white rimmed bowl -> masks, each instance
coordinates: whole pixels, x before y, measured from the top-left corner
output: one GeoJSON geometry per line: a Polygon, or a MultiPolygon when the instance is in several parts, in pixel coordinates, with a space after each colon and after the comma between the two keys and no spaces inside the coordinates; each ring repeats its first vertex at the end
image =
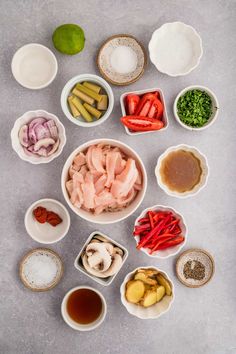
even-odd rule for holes
{"type": "Polygon", "coordinates": [[[164,131],[168,128],[169,123],[168,121],[168,117],[165,102],[164,95],[162,90],[158,88],[153,88],[149,89],[146,89],[135,91],[123,93],[120,98],[120,100],[122,115],[125,116],[127,115],[126,106],[126,97],[130,94],[134,94],[140,96],[145,94],[148,93],[158,92],[160,96],[160,99],[164,107],[162,120],[164,124],[163,128],[159,130],[153,131],[137,132],[133,132],[125,126],[124,125],[125,130],[128,135],[133,136],[145,134],[150,133],[156,133],[164,131]]]}
{"type": "Polygon", "coordinates": [[[90,74],[82,74],[74,77],[66,83],[62,91],[61,96],[61,106],[64,113],[69,120],[73,123],[79,126],[89,128],[99,125],[106,121],[112,112],[114,104],[114,97],[113,92],[109,84],[102,78],[96,75],[90,74]],[[92,122],[86,122],[82,117],[74,118],[70,111],[68,106],[67,99],[72,89],[76,84],[84,81],[88,81],[96,84],[102,87],[106,93],[108,97],[108,107],[106,111],[100,119],[95,120],[92,122]]]}
{"type": "MultiPolygon", "coordinates": [[[[140,225],[139,224],[138,220],[141,218],[145,217],[148,211],[172,212],[175,217],[179,219],[180,219],[180,221],[179,225],[182,231],[181,234],[185,238],[183,242],[180,244],[174,247],[168,248],[164,250],[160,250],[153,253],[154,254],[149,254],[149,249],[147,248],[141,248],[140,250],[150,257],[154,258],[165,259],[175,255],[180,252],[180,251],[185,245],[187,240],[188,232],[186,223],[183,216],[173,208],[168,206],[159,205],[155,205],[150,207],[143,210],[139,217],[135,220],[135,222],[134,226],[140,225]]],[[[140,236],[135,236],[134,238],[136,242],[136,244],[138,244],[140,240],[140,236]]]]}
{"type": "Polygon", "coordinates": [[[27,232],[31,237],[31,238],[40,243],[45,244],[52,244],[57,242],[64,238],[68,232],[70,225],[70,216],[66,208],[59,201],[52,199],[44,198],[46,199],[41,199],[35,202],[30,206],[26,212],[24,221],[27,232]],[[43,224],[39,223],[35,218],[33,214],[33,210],[40,206],[45,207],[48,211],[52,211],[58,214],[61,218],[62,222],[55,227],[52,226],[47,222],[43,224]]]}
{"type": "Polygon", "coordinates": [[[105,139],[97,139],[89,141],[83,144],[74,150],[70,155],[66,161],[62,171],[61,180],[61,186],[64,197],[70,208],[79,216],[89,222],[100,224],[111,224],[125,219],[135,212],[135,211],[140,205],[145,195],[147,187],[147,176],[146,172],[145,167],[139,155],[134,150],[124,143],[117,140],[103,138],[105,139]],[[134,159],[137,163],[139,167],[142,174],[143,183],[143,187],[131,204],[127,207],[120,211],[114,212],[104,212],[99,215],[94,215],[93,213],[77,208],[71,203],[66,189],[65,184],[68,179],[68,171],[71,164],[74,158],[78,153],[86,150],[89,146],[98,144],[101,143],[119,147],[126,154],[134,159]]]}
{"type": "Polygon", "coordinates": [[[127,258],[129,253],[127,249],[116,241],[99,231],[94,231],[96,232],[91,233],[81,249],[81,250],[75,260],[74,265],[76,269],[77,269],[95,281],[102,285],[107,286],[111,284],[123,266],[127,258]],[[87,272],[82,263],[81,258],[82,254],[85,250],[87,246],[94,237],[96,235],[100,235],[107,239],[107,241],[115,246],[120,248],[123,252],[123,255],[122,264],[120,268],[117,273],[114,274],[114,275],[107,278],[100,278],[93,275],[87,272]]]}
{"type": "Polygon", "coordinates": [[[12,73],[17,82],[26,88],[31,89],[41,89],[47,87],[55,78],[57,73],[58,67],[57,61],[55,56],[51,50],[44,46],[40,44],[35,43],[31,43],[23,46],[17,50],[13,57],[12,61],[11,66],[12,73]]]}
{"type": "Polygon", "coordinates": [[[178,123],[183,127],[188,130],[195,131],[201,131],[206,129],[212,125],[215,122],[218,115],[219,108],[219,104],[218,100],[216,96],[209,88],[202,86],[197,85],[193,85],[187,87],[181,91],[180,92],[177,96],[174,102],[173,109],[175,118],[178,123]],[[212,112],[211,116],[208,121],[204,126],[198,128],[192,127],[187,125],[182,122],[178,115],[177,105],[179,98],[185,94],[188,91],[194,90],[195,89],[205,91],[210,97],[212,101],[212,112]]]}
{"type": "Polygon", "coordinates": [[[137,317],[141,319],[156,319],[168,311],[174,301],[174,285],[166,273],[153,266],[149,266],[147,267],[139,267],[127,274],[120,288],[121,300],[122,303],[130,314],[137,317]],[[160,273],[168,280],[171,285],[172,289],[172,295],[170,296],[165,295],[163,299],[159,302],[147,308],[128,302],[125,296],[126,285],[128,281],[132,279],[137,270],[142,268],[143,269],[155,269],[160,273]]]}
{"type": "Polygon", "coordinates": [[[201,38],[194,28],[181,22],[173,22],[171,23],[166,23],[153,32],[149,45],[149,53],[151,62],[156,66],[157,70],[172,77],[187,75],[198,66],[203,53],[202,42],[201,38]]]}
{"type": "Polygon", "coordinates": [[[89,331],[94,329],[101,325],[105,318],[107,313],[107,306],[106,301],[103,295],[97,290],[96,289],[89,286],[77,286],[68,291],[64,297],[61,306],[61,313],[64,320],[67,324],[68,325],[75,330],[84,331],[89,331]],[[98,294],[101,299],[102,303],[102,311],[99,317],[94,322],[87,324],[80,324],[74,321],[69,315],[67,309],[67,303],[69,296],[75,291],[80,289],[88,289],[93,291],[98,294]]]}
{"type": "Polygon", "coordinates": [[[185,198],[196,195],[197,194],[206,186],[208,180],[209,174],[209,167],[206,156],[202,153],[195,147],[183,144],[179,144],[181,145],[173,146],[169,147],[163,154],[159,156],[155,170],[155,174],[157,179],[157,182],[161,189],[168,195],[180,198],[185,198]],[[160,170],[161,164],[164,158],[166,158],[168,154],[172,152],[179,150],[183,150],[191,152],[200,160],[202,172],[200,181],[192,190],[181,193],[171,190],[163,183],[160,173],[160,170]]]}
{"type": "Polygon", "coordinates": [[[57,116],[46,111],[42,110],[37,110],[35,111],[29,111],[25,113],[15,121],[15,123],[11,131],[11,138],[12,146],[14,150],[22,160],[26,161],[30,163],[35,164],[48,163],[53,160],[60,155],[66,143],[66,138],[65,129],[63,125],[57,116]],[[30,156],[26,154],[23,147],[20,143],[18,135],[21,127],[25,124],[27,124],[35,118],[42,117],[49,119],[53,119],[55,122],[58,129],[59,135],[60,143],[57,150],[51,155],[47,157],[40,156],[34,155],[36,156],[30,156]]]}

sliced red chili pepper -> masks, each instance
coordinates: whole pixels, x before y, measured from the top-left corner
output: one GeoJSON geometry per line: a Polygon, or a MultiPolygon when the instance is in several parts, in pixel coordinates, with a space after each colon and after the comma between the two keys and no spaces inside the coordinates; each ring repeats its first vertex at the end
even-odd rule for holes
{"type": "Polygon", "coordinates": [[[133,115],[137,107],[140,100],[140,96],[133,94],[129,94],[126,98],[127,108],[127,112],[128,110],[129,115],[133,115]]]}
{"type": "Polygon", "coordinates": [[[147,117],[139,116],[125,116],[121,118],[121,120],[122,124],[129,128],[130,130],[135,131],[149,131],[160,130],[164,126],[163,122],[156,119],[151,118],[147,117]]]}
{"type": "Polygon", "coordinates": [[[163,114],[163,105],[161,101],[157,98],[153,101],[152,100],[152,104],[148,113],[148,117],[159,119],[161,119],[163,114]]]}

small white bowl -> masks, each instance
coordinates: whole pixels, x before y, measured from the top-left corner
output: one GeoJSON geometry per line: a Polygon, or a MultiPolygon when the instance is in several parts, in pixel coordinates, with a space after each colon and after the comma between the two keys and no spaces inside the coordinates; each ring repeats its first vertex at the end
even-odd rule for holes
{"type": "Polygon", "coordinates": [[[142,202],[146,192],[147,186],[147,176],[146,172],[145,167],[139,155],[134,150],[124,143],[117,140],[111,139],[102,138],[89,141],[83,144],[74,150],[70,155],[66,161],[63,168],[61,178],[61,186],[64,197],[69,206],[74,212],[76,214],[87,221],[92,223],[103,224],[110,224],[118,222],[125,219],[135,212],[142,202]],[[94,214],[85,210],[76,208],[71,202],[66,189],[65,184],[68,179],[68,171],[70,167],[75,156],[80,152],[86,150],[89,146],[101,143],[119,147],[126,154],[136,160],[141,170],[143,181],[143,188],[137,195],[133,202],[127,207],[120,211],[114,212],[105,212],[98,215],[94,215],[94,214]]]}
{"type": "Polygon", "coordinates": [[[17,50],[13,57],[11,65],[12,73],[17,82],[26,88],[31,89],[41,89],[47,87],[55,78],[57,73],[58,67],[57,61],[55,55],[46,47],[40,44],[32,43],[23,46],[17,50]]]}
{"type": "Polygon", "coordinates": [[[203,53],[202,42],[201,38],[194,28],[181,22],[174,22],[172,23],[166,23],[153,32],[149,45],[149,53],[151,62],[156,66],[157,70],[172,77],[187,75],[198,66],[203,53]]]}
{"type": "MultiPolygon", "coordinates": [[[[149,210],[150,211],[172,212],[175,217],[179,219],[180,219],[180,221],[179,225],[182,231],[181,234],[185,238],[183,242],[180,244],[174,247],[168,248],[164,250],[160,250],[153,253],[154,254],[149,254],[149,249],[145,248],[141,248],[140,250],[150,257],[156,258],[159,259],[165,259],[175,255],[185,246],[187,239],[188,232],[187,228],[186,223],[183,216],[173,208],[171,207],[160,205],[154,205],[142,211],[142,212],[139,217],[135,220],[135,222],[134,226],[139,225],[138,219],[145,217],[145,216],[149,210]]],[[[136,244],[138,244],[140,240],[140,236],[134,236],[134,238],[136,242],[136,244]]]]}
{"type": "Polygon", "coordinates": [[[96,75],[90,74],[82,74],[74,77],[70,80],[67,83],[64,87],[61,94],[61,106],[64,113],[69,120],[76,125],[88,128],[100,125],[105,121],[106,121],[112,112],[114,104],[114,97],[113,92],[109,84],[102,78],[96,75]],[[107,94],[108,98],[108,108],[101,118],[93,121],[94,122],[86,122],[82,117],[74,118],[70,111],[68,106],[67,99],[72,89],[76,84],[84,81],[88,81],[97,84],[102,87],[107,94]]]}
{"type": "Polygon", "coordinates": [[[197,85],[193,85],[187,87],[181,91],[180,92],[177,96],[174,102],[173,109],[175,118],[178,123],[183,127],[188,130],[195,131],[199,131],[207,129],[209,127],[215,122],[218,115],[219,107],[219,103],[216,96],[215,95],[209,88],[202,86],[197,85]],[[183,123],[180,119],[178,115],[177,108],[177,103],[180,97],[184,95],[187,91],[193,90],[195,89],[203,91],[204,91],[211,97],[212,103],[212,114],[208,121],[203,127],[195,128],[187,125],[183,123]]]}
{"type": "Polygon", "coordinates": [[[82,331],[89,331],[94,329],[101,325],[105,318],[107,313],[107,306],[106,301],[103,295],[97,290],[89,286],[77,286],[68,291],[64,297],[61,306],[61,313],[64,320],[69,326],[75,330],[82,331]],[[98,294],[101,299],[102,303],[102,310],[101,314],[97,320],[89,324],[80,324],[74,321],[69,315],[67,309],[67,303],[69,296],[75,291],[80,289],[88,289],[93,291],[98,294]]]}
{"type": "Polygon", "coordinates": [[[15,151],[21,159],[30,163],[35,164],[48,163],[53,160],[60,155],[66,143],[66,138],[65,129],[58,117],[53,114],[47,112],[43,110],[39,110],[35,111],[29,111],[25,113],[15,121],[15,123],[11,131],[11,138],[12,146],[15,151]],[[23,147],[20,143],[18,135],[21,127],[25,124],[27,124],[35,118],[42,117],[49,119],[53,119],[55,122],[58,129],[59,135],[60,143],[57,150],[51,155],[47,157],[40,156],[34,155],[36,156],[30,156],[26,154],[23,147]]]}
{"type": "Polygon", "coordinates": [[[141,319],[156,319],[158,318],[169,310],[171,306],[174,301],[174,285],[166,273],[153,266],[143,267],[140,266],[131,272],[127,274],[120,288],[121,297],[121,301],[122,303],[130,314],[137,317],[141,319]],[[172,289],[172,295],[170,296],[165,295],[163,299],[159,302],[147,308],[128,302],[125,296],[126,285],[128,281],[132,279],[137,270],[141,268],[144,269],[154,269],[158,271],[160,273],[170,282],[172,289]]]}
{"type": "Polygon", "coordinates": [[[74,265],[76,269],[77,269],[86,275],[100,284],[106,286],[110,285],[113,281],[123,266],[127,258],[129,253],[127,249],[116,241],[99,231],[92,232],[84,244],[81,250],[75,260],[74,265]],[[82,254],[87,246],[94,237],[96,235],[100,235],[107,239],[107,241],[116,246],[120,248],[123,252],[123,259],[122,264],[120,268],[117,273],[114,274],[114,275],[107,278],[101,278],[94,276],[91,274],[87,272],[82,263],[81,258],[82,254]]]}
{"type": "Polygon", "coordinates": [[[27,232],[31,237],[31,238],[40,243],[45,244],[52,244],[57,242],[64,238],[68,232],[70,225],[70,216],[65,206],[56,200],[52,199],[45,198],[47,199],[42,199],[35,202],[30,206],[26,212],[24,221],[27,232]],[[43,224],[39,223],[35,218],[33,214],[33,210],[39,206],[45,207],[48,211],[52,211],[56,213],[60,216],[63,221],[55,227],[52,226],[47,222],[43,224]]]}
{"type": "Polygon", "coordinates": [[[120,100],[122,115],[125,116],[127,115],[125,102],[126,98],[129,94],[135,94],[139,96],[149,93],[158,92],[160,96],[160,99],[164,107],[163,114],[163,119],[164,126],[161,130],[153,131],[137,132],[133,132],[130,130],[125,126],[124,127],[126,131],[127,134],[133,136],[150,133],[159,132],[165,131],[168,127],[169,123],[168,122],[168,117],[165,102],[164,95],[162,90],[158,88],[150,88],[152,89],[147,89],[129,92],[123,93],[120,98],[120,100]]]}
{"type": "Polygon", "coordinates": [[[179,144],[181,145],[173,146],[169,147],[163,154],[159,156],[155,170],[155,174],[157,179],[157,182],[161,189],[163,189],[166,194],[179,198],[185,198],[196,195],[197,194],[206,186],[208,180],[209,174],[209,167],[206,156],[202,153],[195,147],[183,144],[179,144]],[[200,160],[202,171],[202,173],[200,181],[192,190],[181,193],[171,190],[163,183],[160,173],[160,170],[161,164],[164,158],[170,153],[178,150],[183,150],[191,152],[200,160]]]}

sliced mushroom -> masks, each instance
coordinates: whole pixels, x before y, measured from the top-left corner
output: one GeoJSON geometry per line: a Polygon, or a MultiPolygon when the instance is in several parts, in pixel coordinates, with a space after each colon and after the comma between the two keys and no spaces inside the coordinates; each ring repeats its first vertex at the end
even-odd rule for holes
{"type": "Polygon", "coordinates": [[[116,254],[114,257],[112,262],[111,265],[107,271],[103,272],[101,272],[90,267],[88,263],[87,256],[85,255],[82,256],[82,260],[84,268],[91,274],[97,277],[102,278],[106,278],[113,275],[117,273],[121,267],[122,263],[122,258],[120,255],[116,254]]]}
{"type": "Polygon", "coordinates": [[[105,243],[90,243],[86,248],[86,254],[88,258],[88,263],[90,267],[100,271],[102,272],[107,270],[110,267],[111,263],[111,256],[107,250],[106,247],[105,243]]]}
{"type": "Polygon", "coordinates": [[[104,237],[100,235],[96,235],[95,234],[94,239],[97,239],[102,242],[108,242],[108,240],[104,237]]]}
{"type": "Polygon", "coordinates": [[[122,249],[118,247],[114,247],[113,251],[114,255],[115,253],[119,254],[122,258],[124,254],[124,253],[122,249]]]}

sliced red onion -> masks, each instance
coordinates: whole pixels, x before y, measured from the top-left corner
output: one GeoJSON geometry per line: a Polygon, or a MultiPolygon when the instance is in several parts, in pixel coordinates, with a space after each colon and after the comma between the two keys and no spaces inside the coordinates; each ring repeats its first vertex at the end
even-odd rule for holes
{"type": "Polygon", "coordinates": [[[50,145],[54,145],[55,144],[55,140],[54,140],[51,138],[44,138],[46,139],[42,139],[37,142],[34,146],[34,152],[35,150],[38,154],[38,150],[42,147],[46,148],[50,146],[50,145]]]}
{"type": "Polygon", "coordinates": [[[51,136],[50,132],[47,126],[45,126],[42,124],[36,124],[34,128],[33,126],[33,129],[35,132],[37,140],[38,141],[45,138],[50,138],[51,136]]]}
{"type": "Polygon", "coordinates": [[[48,156],[52,155],[58,148],[60,142],[59,138],[53,146],[52,149],[48,152],[48,156]]]}
{"type": "Polygon", "coordinates": [[[19,133],[19,140],[22,146],[23,145],[24,147],[28,147],[30,144],[28,137],[28,125],[24,125],[20,128],[19,133]]]}

